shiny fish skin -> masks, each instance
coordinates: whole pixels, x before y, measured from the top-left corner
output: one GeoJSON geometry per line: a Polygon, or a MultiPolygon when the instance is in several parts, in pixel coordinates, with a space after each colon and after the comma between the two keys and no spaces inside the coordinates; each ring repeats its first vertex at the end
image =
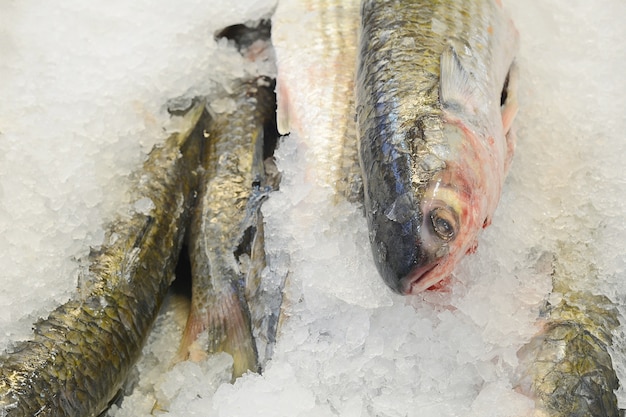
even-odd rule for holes
{"type": "MultiPolygon", "coordinates": [[[[534,399],[539,412],[545,417],[620,417],[615,391],[620,387],[608,348],[613,342],[612,332],[620,326],[617,308],[607,296],[593,294],[587,290],[572,289],[572,281],[577,279],[567,272],[569,265],[579,265],[572,257],[571,244],[563,243],[552,260],[553,291],[558,297],[554,304],[547,306],[540,331],[517,352],[520,361],[516,378],[516,389],[534,399]]],[[[592,282],[599,273],[590,263],[582,275],[592,282]]]]}
{"type": "Polygon", "coordinates": [[[93,250],[89,257],[89,269],[83,277],[79,295],[53,311],[48,317],[35,324],[33,338],[18,344],[0,357],[0,415],[15,417],[69,416],[86,417],[98,415],[121,387],[137,358],[172,279],[194,197],[197,168],[201,151],[201,129],[194,129],[203,112],[203,105],[197,105],[185,118],[184,131],[173,135],[151,151],[137,178],[137,185],[132,194],[136,199],[149,198],[156,206],[147,214],[135,212],[114,222],[105,237],[105,244],[98,250],[93,250]]]}
{"type": "Polygon", "coordinates": [[[276,89],[278,105],[277,113],[278,129],[281,134],[293,133],[304,143],[310,156],[307,165],[307,181],[315,182],[333,193],[334,203],[345,199],[359,203],[362,199],[362,183],[358,161],[356,143],[354,81],[357,49],[358,17],[359,0],[280,0],[272,19],[272,42],[275,48],[278,72],[276,89]]]}
{"type": "Polygon", "coordinates": [[[382,1],[364,0],[361,7],[361,32],[356,83],[359,156],[363,175],[365,194],[364,202],[374,257],[383,279],[394,291],[405,294],[422,291],[450,275],[458,262],[465,254],[475,250],[479,231],[489,223],[497,204],[512,155],[514,144],[510,128],[517,109],[515,89],[517,80],[513,62],[517,48],[518,34],[512,23],[505,15],[500,4],[494,0],[446,1],[382,1]]]}
{"type": "Polygon", "coordinates": [[[192,274],[192,300],[191,309],[180,348],[181,358],[200,358],[209,353],[224,351],[234,356],[233,379],[248,371],[259,371],[256,348],[252,337],[250,313],[245,295],[246,266],[240,259],[244,246],[248,246],[246,231],[254,231],[257,219],[256,214],[268,192],[263,161],[264,129],[269,120],[274,118],[275,108],[273,85],[269,79],[261,77],[255,80],[241,81],[227,97],[234,105],[231,110],[210,111],[212,118],[208,128],[198,200],[192,216],[188,243],[192,274]],[[208,341],[204,342],[199,336],[208,332],[208,341]]]}
{"type": "Polygon", "coordinates": [[[550,317],[541,333],[536,336],[518,354],[530,363],[522,362],[521,366],[526,368],[524,378],[521,383],[525,388],[521,391],[535,399],[537,406],[551,417],[573,417],[594,416],[619,417],[615,391],[619,385],[607,347],[612,342],[611,331],[617,327],[617,312],[607,298],[586,293],[572,294],[573,301],[565,299],[558,305],[551,309],[550,317]]]}

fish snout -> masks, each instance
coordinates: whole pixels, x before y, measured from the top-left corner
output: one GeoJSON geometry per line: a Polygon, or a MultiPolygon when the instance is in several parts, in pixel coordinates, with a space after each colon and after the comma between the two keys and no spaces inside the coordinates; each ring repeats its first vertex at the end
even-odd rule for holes
{"type": "Polygon", "coordinates": [[[406,198],[400,195],[388,210],[372,210],[369,217],[370,225],[370,237],[376,266],[385,283],[395,292],[399,294],[406,294],[404,279],[425,262],[425,255],[420,244],[419,235],[422,221],[419,209],[406,198]]]}
{"type": "Polygon", "coordinates": [[[459,228],[459,220],[454,211],[439,201],[430,201],[414,204],[415,200],[399,196],[387,211],[374,210],[370,219],[373,232],[370,236],[377,268],[384,281],[394,292],[405,295],[412,294],[425,290],[434,285],[442,278],[442,270],[447,268],[450,258],[451,245],[455,239],[459,228]]]}
{"type": "Polygon", "coordinates": [[[394,292],[403,295],[420,292],[435,284],[430,277],[433,270],[440,264],[447,253],[443,255],[431,252],[420,240],[418,233],[412,234],[393,233],[388,235],[386,239],[376,239],[374,243],[375,250],[375,259],[378,270],[384,281],[394,292]]]}

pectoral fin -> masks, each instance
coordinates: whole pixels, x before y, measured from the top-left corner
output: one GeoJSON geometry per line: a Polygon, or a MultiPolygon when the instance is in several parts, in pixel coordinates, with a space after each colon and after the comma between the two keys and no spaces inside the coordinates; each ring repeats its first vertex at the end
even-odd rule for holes
{"type": "Polygon", "coordinates": [[[473,77],[464,67],[453,45],[449,45],[442,54],[440,62],[440,101],[443,107],[449,109],[455,109],[461,113],[465,113],[474,114],[478,103],[477,92],[474,86],[473,77]]]}

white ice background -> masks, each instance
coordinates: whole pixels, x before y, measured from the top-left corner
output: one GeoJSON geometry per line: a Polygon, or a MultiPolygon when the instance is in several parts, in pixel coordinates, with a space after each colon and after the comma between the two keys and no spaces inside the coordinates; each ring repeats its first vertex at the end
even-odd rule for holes
{"type": "MultiPolygon", "coordinates": [[[[161,316],[144,351],[137,389],[112,416],[149,416],[155,402],[174,416],[518,416],[530,412],[533,403],[512,389],[517,350],[534,334],[537,312],[551,288],[549,275],[534,266],[541,253],[569,250],[573,286],[609,295],[620,307],[626,304],[626,289],[623,251],[626,246],[625,106],[626,78],[626,5],[619,1],[509,0],[504,2],[520,31],[520,111],[517,122],[518,148],[493,224],[481,235],[478,252],[462,261],[446,290],[409,297],[394,296],[381,284],[373,266],[364,221],[358,209],[346,204],[332,207],[326,191],[304,184],[302,168],[308,155],[293,136],[282,142],[277,156],[285,181],[265,206],[269,251],[279,260],[289,259],[290,273],[279,341],[263,375],[248,374],[229,385],[229,356],[220,354],[200,364],[182,363],[168,370],[182,320],[174,308],[161,316]],[[599,269],[597,276],[586,276],[590,263],[599,269]]],[[[272,1],[206,2],[84,2],[67,0],[50,6],[40,2],[4,0],[0,5],[0,281],[0,348],[29,335],[31,323],[71,296],[77,284],[78,260],[102,240],[104,223],[127,204],[125,177],[140,165],[151,145],[165,137],[166,101],[177,96],[204,93],[244,71],[237,53],[213,40],[212,33],[221,27],[267,15],[273,7],[272,1]]],[[[626,382],[626,355],[622,326],[613,355],[620,379],[626,382]]],[[[626,406],[626,394],[620,391],[621,406],[626,406]]]]}

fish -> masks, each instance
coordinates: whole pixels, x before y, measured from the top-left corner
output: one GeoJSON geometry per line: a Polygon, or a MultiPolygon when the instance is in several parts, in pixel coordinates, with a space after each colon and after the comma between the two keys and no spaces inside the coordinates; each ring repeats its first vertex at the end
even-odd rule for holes
{"type": "Polygon", "coordinates": [[[99,415],[120,389],[137,359],[171,282],[193,203],[198,180],[196,172],[202,151],[202,133],[206,114],[203,103],[197,103],[183,118],[180,131],[152,149],[140,170],[134,174],[134,184],[131,190],[133,208],[112,222],[100,247],[91,249],[80,281],[77,295],[34,324],[34,332],[30,339],[18,342],[0,356],[0,416],[74,416],[89,417],[99,415]]]}
{"type": "Polygon", "coordinates": [[[188,242],[192,284],[191,309],[179,347],[179,360],[200,360],[210,353],[227,352],[233,357],[233,380],[249,371],[258,372],[260,368],[253,330],[250,306],[256,303],[254,295],[260,285],[257,278],[264,268],[264,253],[261,234],[256,232],[263,228],[259,212],[262,203],[276,186],[266,174],[264,149],[267,141],[276,142],[268,134],[267,126],[273,122],[275,114],[274,82],[266,76],[253,79],[237,81],[231,92],[209,103],[210,122],[206,131],[206,144],[203,156],[198,201],[192,213],[188,242]]]}
{"type": "Polygon", "coordinates": [[[612,334],[620,325],[618,307],[606,295],[593,293],[588,289],[575,287],[576,279],[569,271],[572,265],[581,265],[585,278],[592,282],[600,275],[596,266],[581,259],[576,259],[576,251],[569,242],[560,242],[556,253],[544,253],[539,259],[538,264],[550,269],[553,282],[553,292],[542,313],[540,329],[518,352],[519,363],[514,381],[514,388],[534,400],[537,408],[543,415],[551,417],[591,416],[616,417],[623,415],[619,409],[615,392],[620,385],[615,372],[610,351],[613,340],[612,334]]]}
{"type": "Polygon", "coordinates": [[[347,201],[359,204],[362,199],[362,183],[356,145],[354,80],[356,69],[359,5],[359,0],[330,1],[308,0],[286,0],[279,2],[272,19],[272,42],[276,52],[277,72],[277,126],[280,134],[296,136],[306,147],[310,157],[306,169],[306,180],[328,190],[334,203],[347,201]],[[297,33],[307,33],[311,36],[293,36],[297,33]]]}
{"type": "Polygon", "coordinates": [[[363,177],[364,203],[374,260],[385,283],[396,293],[414,294],[429,288],[450,276],[461,259],[476,250],[479,232],[489,225],[499,200],[515,147],[515,137],[512,126],[518,108],[517,97],[518,73],[515,58],[518,47],[518,32],[498,0],[442,1],[413,0],[400,2],[388,0],[364,0],[362,4],[356,82],[356,111],[359,159],[363,177]]]}

